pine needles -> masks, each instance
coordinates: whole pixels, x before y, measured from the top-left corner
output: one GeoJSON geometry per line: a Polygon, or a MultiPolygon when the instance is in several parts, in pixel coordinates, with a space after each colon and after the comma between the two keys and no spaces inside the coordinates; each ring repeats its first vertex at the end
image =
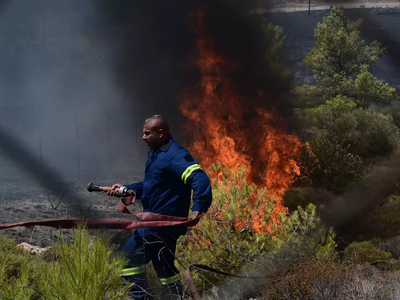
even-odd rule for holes
{"type": "Polygon", "coordinates": [[[120,273],[126,262],[125,258],[121,256],[113,256],[113,249],[105,238],[90,239],[88,229],[81,225],[73,231],[72,242],[68,242],[62,234],[52,249],[54,257],[52,261],[46,262],[41,258],[23,252],[15,247],[13,240],[5,238],[0,238],[0,299],[54,299],[83,300],[122,299],[126,296],[129,286],[122,283],[120,273]]]}

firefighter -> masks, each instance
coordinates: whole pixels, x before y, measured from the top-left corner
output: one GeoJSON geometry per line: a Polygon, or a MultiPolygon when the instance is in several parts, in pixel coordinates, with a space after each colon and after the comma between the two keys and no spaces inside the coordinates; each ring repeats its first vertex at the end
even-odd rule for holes
{"type": "MultiPolygon", "coordinates": [[[[206,212],[211,205],[212,195],[210,180],[199,164],[187,150],[174,141],[170,133],[168,123],[162,115],[155,115],[145,120],[142,139],[147,143],[149,149],[147,162],[145,166],[145,176],[143,181],[131,184],[114,184],[108,195],[117,196],[118,190],[122,185],[128,188],[127,195],[131,195],[142,201],[143,211],[172,216],[185,217],[191,220],[206,212]],[[192,191],[193,205],[188,218],[190,208],[192,191]]],[[[183,299],[183,288],[178,271],[174,263],[176,246],[179,236],[186,234],[187,227],[152,227],[152,228],[138,228],[122,248],[128,259],[128,263],[122,274],[124,279],[134,284],[129,293],[134,299],[149,299],[144,266],[151,261],[159,279],[162,285],[162,299],[183,299]]]]}

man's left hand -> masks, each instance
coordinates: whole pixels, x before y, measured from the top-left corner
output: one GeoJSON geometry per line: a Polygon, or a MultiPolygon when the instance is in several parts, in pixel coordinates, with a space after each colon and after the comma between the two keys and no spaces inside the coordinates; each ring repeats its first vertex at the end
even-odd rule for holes
{"type": "Polygon", "coordinates": [[[200,215],[199,211],[194,211],[189,215],[188,220],[189,221],[190,221],[196,218],[200,215]]]}

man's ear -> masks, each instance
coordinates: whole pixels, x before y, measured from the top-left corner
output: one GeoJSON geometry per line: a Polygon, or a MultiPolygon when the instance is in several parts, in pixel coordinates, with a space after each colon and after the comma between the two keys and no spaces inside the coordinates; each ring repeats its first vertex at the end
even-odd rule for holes
{"type": "Polygon", "coordinates": [[[162,138],[164,135],[165,134],[163,129],[159,129],[158,136],[159,134],[159,138],[162,138]]]}

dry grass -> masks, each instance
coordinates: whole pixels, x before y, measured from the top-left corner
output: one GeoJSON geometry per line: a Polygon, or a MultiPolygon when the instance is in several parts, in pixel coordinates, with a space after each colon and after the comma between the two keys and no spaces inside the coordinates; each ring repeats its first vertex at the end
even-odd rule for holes
{"type": "Polygon", "coordinates": [[[293,267],[288,271],[267,284],[263,299],[274,300],[282,299],[291,300],[303,300],[307,299],[320,300],[353,300],[400,299],[400,278],[399,263],[384,263],[375,266],[369,265],[348,266],[321,260],[311,260],[300,263],[293,267]]]}
{"type": "MultiPolygon", "coordinates": [[[[358,266],[357,268],[340,272],[333,278],[315,283],[312,293],[313,299],[318,300],[328,299],[335,300],[372,300],[383,299],[387,300],[392,299],[400,299],[400,270],[388,271],[380,270],[378,267],[366,265],[368,266],[358,266]]],[[[299,299],[297,298],[287,298],[290,299],[299,299]]]]}
{"type": "Polygon", "coordinates": [[[309,258],[308,259],[288,268],[273,280],[268,283],[266,289],[266,293],[267,299],[313,299],[313,290],[316,282],[323,281],[330,281],[339,271],[341,267],[334,264],[332,260],[324,259],[309,258]]]}
{"type": "Polygon", "coordinates": [[[364,265],[352,266],[345,265],[322,260],[308,260],[293,266],[273,279],[264,279],[264,287],[247,294],[243,294],[243,289],[250,288],[256,281],[244,280],[236,280],[232,281],[224,287],[216,287],[210,291],[208,295],[201,299],[205,300],[241,300],[246,299],[281,300],[323,300],[327,299],[332,300],[391,300],[400,299],[400,276],[399,263],[384,264],[381,266],[364,265]],[[236,297],[232,289],[234,289],[238,292],[236,297]]]}
{"type": "Polygon", "coordinates": [[[378,248],[390,253],[391,253],[393,258],[395,259],[399,259],[400,257],[400,236],[396,236],[396,237],[390,239],[382,242],[377,246],[378,248]]]}

